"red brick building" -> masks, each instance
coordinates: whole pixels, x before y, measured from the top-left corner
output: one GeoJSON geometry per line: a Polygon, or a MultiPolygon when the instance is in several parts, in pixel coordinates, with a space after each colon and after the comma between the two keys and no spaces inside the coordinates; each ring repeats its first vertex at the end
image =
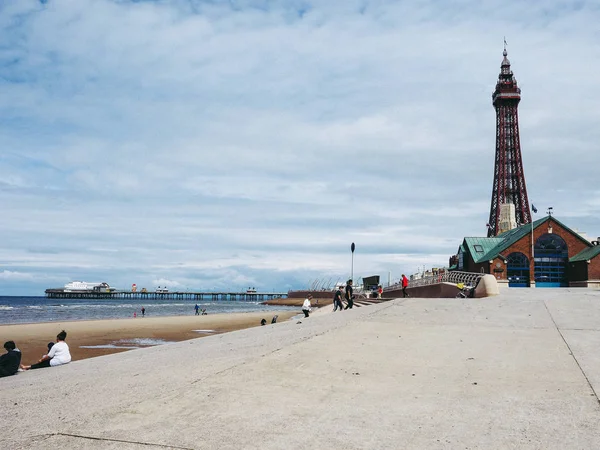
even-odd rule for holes
{"type": "Polygon", "coordinates": [[[450,260],[451,269],[455,270],[493,274],[500,283],[505,283],[512,287],[559,287],[563,286],[582,287],[600,287],[600,243],[596,241],[589,241],[551,215],[511,230],[494,237],[465,237],[456,254],[450,260]]]}

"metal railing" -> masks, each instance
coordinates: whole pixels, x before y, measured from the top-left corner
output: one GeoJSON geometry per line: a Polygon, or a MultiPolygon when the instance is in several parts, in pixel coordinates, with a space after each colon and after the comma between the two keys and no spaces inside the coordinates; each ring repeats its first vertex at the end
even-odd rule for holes
{"type": "MultiPolygon", "coordinates": [[[[455,284],[462,283],[467,286],[475,286],[480,278],[486,274],[480,273],[463,272],[455,271],[451,271],[449,272],[445,272],[441,274],[429,276],[414,280],[409,280],[408,288],[430,285],[444,282],[457,283],[455,284]]],[[[384,288],[384,292],[393,290],[402,289],[401,280],[393,284],[384,288]]]]}

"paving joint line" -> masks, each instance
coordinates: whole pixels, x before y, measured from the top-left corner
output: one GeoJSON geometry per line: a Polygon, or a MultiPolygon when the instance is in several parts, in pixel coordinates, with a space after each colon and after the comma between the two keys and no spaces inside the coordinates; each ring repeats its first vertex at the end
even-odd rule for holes
{"type": "Polygon", "coordinates": [[[44,435],[40,435],[48,437],[55,436],[62,436],[73,437],[92,440],[99,441],[104,441],[122,443],[138,444],[141,445],[152,446],[170,449],[187,450],[195,450],[189,447],[184,447],[162,444],[143,442],[112,438],[102,438],[100,437],[81,435],[61,432],[44,435]]]}
{"type": "Polygon", "coordinates": [[[570,354],[584,377],[596,400],[596,401],[600,407],[600,399],[597,393],[584,370],[575,355],[560,329],[557,324],[552,314],[547,305],[545,300],[542,301],[556,329],[567,348],[570,354]]]}

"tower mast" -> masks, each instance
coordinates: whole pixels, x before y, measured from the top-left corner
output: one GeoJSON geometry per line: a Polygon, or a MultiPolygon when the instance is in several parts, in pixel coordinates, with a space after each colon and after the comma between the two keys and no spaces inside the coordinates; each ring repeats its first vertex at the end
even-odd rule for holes
{"type": "Polygon", "coordinates": [[[489,220],[488,237],[496,236],[499,232],[500,212],[502,204],[513,204],[515,209],[515,216],[517,227],[531,222],[531,217],[522,162],[518,120],[518,107],[521,97],[521,91],[511,69],[510,63],[507,58],[506,41],[504,41],[503,61],[495,90],[492,96],[493,104],[496,111],[496,145],[494,177],[489,220]]]}

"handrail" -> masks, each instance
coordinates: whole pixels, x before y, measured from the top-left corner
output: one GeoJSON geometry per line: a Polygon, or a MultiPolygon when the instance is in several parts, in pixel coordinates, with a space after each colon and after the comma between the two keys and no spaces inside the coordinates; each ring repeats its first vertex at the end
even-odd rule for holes
{"type": "MultiPolygon", "coordinates": [[[[441,274],[429,276],[414,280],[410,280],[408,286],[410,288],[414,287],[430,285],[444,282],[457,283],[455,284],[462,283],[467,286],[475,286],[480,278],[484,276],[484,273],[477,273],[455,271],[445,272],[441,274]]],[[[387,287],[383,288],[384,292],[393,290],[402,289],[402,284],[400,279],[399,281],[387,287]]]]}

